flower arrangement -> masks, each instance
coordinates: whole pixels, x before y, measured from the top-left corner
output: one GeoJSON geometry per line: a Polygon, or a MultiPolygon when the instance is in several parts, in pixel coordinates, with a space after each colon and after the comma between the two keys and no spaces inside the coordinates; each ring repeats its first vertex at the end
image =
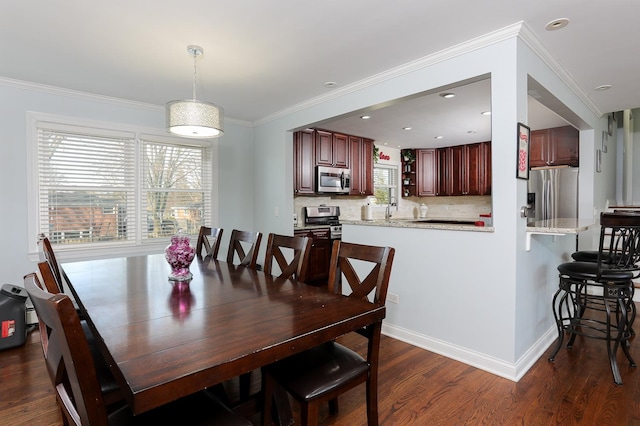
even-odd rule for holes
{"type": "Polygon", "coordinates": [[[171,267],[172,269],[169,279],[175,281],[189,281],[192,277],[189,267],[195,256],[195,249],[189,245],[189,237],[180,233],[171,237],[171,244],[165,248],[165,258],[171,267]]]}

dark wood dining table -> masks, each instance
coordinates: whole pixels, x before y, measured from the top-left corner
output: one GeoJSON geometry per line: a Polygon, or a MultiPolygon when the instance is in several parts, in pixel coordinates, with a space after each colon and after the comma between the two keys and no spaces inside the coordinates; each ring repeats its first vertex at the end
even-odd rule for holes
{"type": "Polygon", "coordinates": [[[190,268],[194,278],[189,282],[180,284],[168,280],[170,269],[162,254],[147,255],[66,263],[62,265],[72,292],[95,334],[102,351],[121,385],[126,398],[135,414],[141,413],[333,339],[371,324],[380,325],[385,315],[385,307],[330,292],[322,288],[287,279],[279,279],[255,270],[218,261],[194,260],[190,268]]]}

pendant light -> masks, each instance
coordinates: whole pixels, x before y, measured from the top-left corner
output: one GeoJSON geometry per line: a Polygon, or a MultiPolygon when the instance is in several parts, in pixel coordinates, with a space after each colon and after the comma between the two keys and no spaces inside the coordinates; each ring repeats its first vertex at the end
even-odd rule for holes
{"type": "Polygon", "coordinates": [[[168,131],[174,134],[186,137],[199,138],[212,138],[220,136],[223,132],[223,109],[215,104],[208,102],[196,100],[196,73],[197,69],[196,65],[197,57],[203,54],[203,50],[201,46],[188,45],[187,50],[194,60],[193,91],[193,100],[178,100],[168,102],[166,106],[166,118],[168,131]]]}

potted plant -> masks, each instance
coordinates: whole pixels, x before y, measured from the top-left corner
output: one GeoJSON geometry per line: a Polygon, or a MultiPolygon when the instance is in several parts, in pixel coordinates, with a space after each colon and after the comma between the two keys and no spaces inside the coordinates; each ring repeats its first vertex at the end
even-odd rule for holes
{"type": "Polygon", "coordinates": [[[412,151],[414,150],[403,150],[402,152],[402,156],[405,163],[413,163],[415,160],[415,153],[412,151]]]}

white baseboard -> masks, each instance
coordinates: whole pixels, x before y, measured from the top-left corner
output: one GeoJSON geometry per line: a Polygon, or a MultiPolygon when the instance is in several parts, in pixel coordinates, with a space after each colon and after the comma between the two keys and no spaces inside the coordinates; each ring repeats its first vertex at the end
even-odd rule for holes
{"type": "Polygon", "coordinates": [[[472,366],[496,375],[517,382],[527,372],[557,338],[557,329],[553,326],[515,363],[511,363],[459,346],[400,327],[383,323],[382,333],[388,336],[438,354],[472,366]]]}

